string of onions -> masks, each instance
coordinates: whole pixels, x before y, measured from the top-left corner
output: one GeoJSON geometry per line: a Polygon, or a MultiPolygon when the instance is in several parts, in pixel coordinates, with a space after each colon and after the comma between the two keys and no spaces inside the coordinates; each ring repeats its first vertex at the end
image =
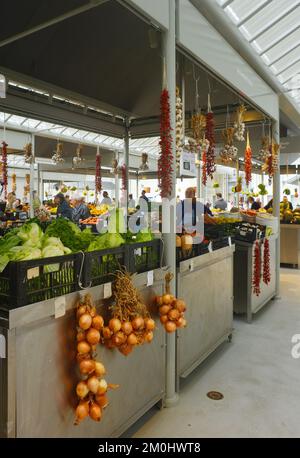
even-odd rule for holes
{"type": "Polygon", "coordinates": [[[77,360],[79,367],[81,378],[76,387],[76,393],[79,399],[75,414],[76,414],[75,425],[78,425],[81,421],[89,416],[93,421],[101,421],[103,410],[107,407],[108,403],[107,392],[109,388],[113,389],[119,387],[116,385],[108,384],[104,378],[106,370],[103,364],[96,359],[96,347],[99,343],[101,339],[101,335],[104,325],[104,320],[102,316],[97,313],[96,309],[93,305],[91,295],[86,294],[83,300],[79,302],[76,310],[77,328],[77,360]]]}
{"type": "Polygon", "coordinates": [[[155,322],[151,317],[138,291],[133,284],[131,275],[126,270],[121,270],[116,273],[116,277],[113,286],[113,290],[114,304],[110,307],[111,313],[111,318],[107,326],[103,327],[103,336],[106,347],[110,349],[117,348],[125,356],[129,355],[136,346],[151,342],[154,336],[155,322]]]}
{"type": "Polygon", "coordinates": [[[161,296],[156,296],[156,304],[159,308],[160,320],[164,327],[166,332],[170,333],[174,332],[179,328],[183,328],[187,326],[187,322],[184,316],[184,313],[186,309],[186,305],[184,301],[180,299],[178,299],[170,293],[170,283],[173,279],[173,275],[169,271],[165,277],[165,294],[161,296]]]}

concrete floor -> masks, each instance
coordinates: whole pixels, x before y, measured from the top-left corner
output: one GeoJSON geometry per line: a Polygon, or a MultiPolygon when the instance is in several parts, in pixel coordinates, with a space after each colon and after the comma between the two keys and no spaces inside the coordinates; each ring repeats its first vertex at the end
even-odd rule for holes
{"type": "Polygon", "coordinates": [[[282,269],[281,278],[281,300],[273,301],[256,315],[251,325],[240,319],[234,321],[235,330],[232,343],[226,343],[220,348],[182,383],[179,402],[176,407],[161,410],[153,409],[128,432],[126,436],[145,438],[182,437],[190,438],[199,437],[300,437],[300,359],[293,359],[291,355],[291,339],[294,334],[300,334],[300,271],[286,269],[282,269]],[[205,395],[213,389],[223,393],[224,399],[220,401],[212,401],[205,395]]]}

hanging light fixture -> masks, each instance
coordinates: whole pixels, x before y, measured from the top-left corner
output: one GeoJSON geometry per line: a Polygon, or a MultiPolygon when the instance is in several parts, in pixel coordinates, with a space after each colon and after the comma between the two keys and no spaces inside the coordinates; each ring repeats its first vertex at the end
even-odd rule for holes
{"type": "Polygon", "coordinates": [[[139,170],[144,171],[145,171],[149,170],[148,159],[148,154],[146,153],[142,153],[142,158],[141,156],[142,161],[139,167],[139,170]]]}
{"type": "Polygon", "coordinates": [[[82,156],[83,145],[79,144],[78,145],[76,149],[76,156],[74,156],[72,160],[74,165],[77,166],[83,163],[84,162],[84,158],[82,156]]]}
{"type": "Polygon", "coordinates": [[[55,149],[54,153],[52,157],[52,160],[55,165],[57,165],[66,161],[64,160],[63,155],[63,143],[58,141],[56,147],[56,151],[55,149]]]}

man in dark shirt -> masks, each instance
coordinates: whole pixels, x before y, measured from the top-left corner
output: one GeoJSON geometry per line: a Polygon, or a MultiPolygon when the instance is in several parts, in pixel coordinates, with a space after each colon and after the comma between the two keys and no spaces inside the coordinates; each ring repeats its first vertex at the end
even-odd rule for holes
{"type": "Polygon", "coordinates": [[[73,214],[72,209],[65,199],[64,195],[61,193],[59,193],[55,196],[54,201],[57,206],[57,217],[63,217],[68,219],[71,220],[73,219],[73,214]]]}

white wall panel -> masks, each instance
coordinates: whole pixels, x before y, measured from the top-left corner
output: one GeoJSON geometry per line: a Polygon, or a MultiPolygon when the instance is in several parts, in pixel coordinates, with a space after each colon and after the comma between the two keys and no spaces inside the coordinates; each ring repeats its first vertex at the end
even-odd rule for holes
{"type": "Polygon", "coordinates": [[[276,119],[278,116],[278,97],[271,89],[256,73],[246,62],[226,41],[188,0],[179,0],[179,23],[178,40],[181,45],[196,58],[236,90],[244,95],[258,106],[269,115],[276,119]]]}

